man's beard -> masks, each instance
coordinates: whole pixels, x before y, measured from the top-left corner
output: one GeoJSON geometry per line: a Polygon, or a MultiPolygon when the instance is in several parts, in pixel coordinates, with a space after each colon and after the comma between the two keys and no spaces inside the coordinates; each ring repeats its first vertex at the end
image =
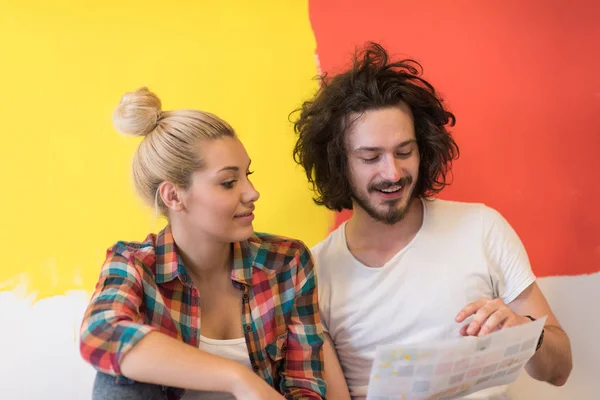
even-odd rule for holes
{"type": "Polygon", "coordinates": [[[409,190],[407,202],[405,206],[397,209],[396,205],[405,198],[404,197],[392,200],[387,200],[382,203],[388,206],[387,211],[382,211],[371,203],[367,195],[362,195],[353,185],[352,189],[353,193],[352,196],[357,205],[366,211],[368,215],[376,221],[389,225],[395,224],[403,219],[407,215],[414,196],[414,186],[412,186],[413,180],[412,176],[406,176],[395,182],[384,181],[374,184],[370,184],[367,188],[367,193],[371,193],[378,190],[386,189],[393,186],[398,185],[402,186],[402,191],[409,190]]]}

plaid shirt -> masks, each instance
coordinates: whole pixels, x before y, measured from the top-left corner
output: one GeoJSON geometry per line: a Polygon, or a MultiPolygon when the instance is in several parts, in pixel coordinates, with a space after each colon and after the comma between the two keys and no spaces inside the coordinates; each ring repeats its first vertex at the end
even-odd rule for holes
{"type": "MultiPolygon", "coordinates": [[[[302,242],[264,234],[255,234],[249,240],[233,244],[232,284],[243,291],[243,311],[241,317],[251,365],[257,374],[287,398],[296,399],[321,399],[325,397],[326,386],[323,376],[323,335],[317,299],[316,278],[310,253],[302,242]]],[[[150,234],[144,242],[119,242],[110,248],[81,327],[80,350],[83,358],[100,371],[117,376],[117,382],[132,382],[121,375],[120,364],[125,354],[148,333],[158,331],[198,348],[200,336],[200,319],[199,294],[178,255],[171,231],[168,226],[157,235],[150,234]]],[[[186,390],[175,388],[164,388],[169,399],[180,399],[186,390]]]]}

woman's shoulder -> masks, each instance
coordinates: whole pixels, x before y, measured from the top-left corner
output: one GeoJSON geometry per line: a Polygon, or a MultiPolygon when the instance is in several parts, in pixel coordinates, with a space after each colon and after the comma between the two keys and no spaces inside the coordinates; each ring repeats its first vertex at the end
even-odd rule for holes
{"type": "Polygon", "coordinates": [[[273,234],[260,232],[255,232],[253,236],[248,241],[264,249],[274,251],[281,253],[294,253],[308,251],[308,248],[301,240],[273,234]]]}
{"type": "Polygon", "coordinates": [[[155,253],[157,245],[157,235],[151,232],[144,240],[140,241],[130,241],[120,240],[116,242],[108,248],[108,252],[110,252],[124,256],[128,257],[131,256],[143,256],[149,253],[155,253]]]}
{"type": "Polygon", "coordinates": [[[254,252],[254,262],[257,263],[270,270],[277,271],[281,271],[287,269],[287,267],[297,267],[298,263],[305,265],[310,262],[311,258],[310,250],[301,240],[273,234],[259,232],[255,232],[255,234],[247,240],[254,252]]]}
{"type": "Polygon", "coordinates": [[[152,267],[155,263],[157,254],[160,253],[160,246],[157,242],[157,234],[151,233],[143,241],[130,241],[120,240],[116,242],[107,249],[104,269],[108,268],[115,271],[121,269],[152,267]]]}

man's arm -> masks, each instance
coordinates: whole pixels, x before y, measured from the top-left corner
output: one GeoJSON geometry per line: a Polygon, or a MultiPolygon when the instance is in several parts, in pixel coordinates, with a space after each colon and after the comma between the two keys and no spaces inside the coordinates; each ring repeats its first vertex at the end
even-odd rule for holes
{"type": "Polygon", "coordinates": [[[542,345],[525,367],[526,371],[535,379],[548,382],[557,386],[561,386],[565,384],[569,376],[572,369],[572,359],[570,342],[568,337],[561,327],[549,306],[545,297],[537,284],[533,283],[514,300],[508,305],[512,311],[519,315],[529,315],[536,319],[548,315],[544,327],[544,337],[542,345]]]}
{"type": "Polygon", "coordinates": [[[536,318],[547,317],[544,329],[544,335],[543,344],[526,365],[525,369],[532,378],[558,386],[564,385],[569,377],[572,367],[572,360],[570,342],[550,308],[543,294],[536,283],[534,282],[521,293],[517,298],[507,305],[500,299],[482,299],[468,305],[457,316],[456,321],[461,322],[473,314],[473,320],[461,329],[461,334],[472,336],[483,336],[494,331],[507,327],[525,324],[531,321],[526,315],[536,318]]]}

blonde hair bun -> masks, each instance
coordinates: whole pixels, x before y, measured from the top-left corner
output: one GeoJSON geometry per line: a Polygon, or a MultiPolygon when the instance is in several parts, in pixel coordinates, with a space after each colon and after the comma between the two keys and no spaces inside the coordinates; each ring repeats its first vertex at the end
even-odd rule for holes
{"type": "Polygon", "coordinates": [[[117,131],[121,133],[136,136],[145,136],[155,129],[162,113],[160,99],[145,87],[141,87],[133,92],[126,93],[122,98],[113,115],[113,123],[117,131]]]}

